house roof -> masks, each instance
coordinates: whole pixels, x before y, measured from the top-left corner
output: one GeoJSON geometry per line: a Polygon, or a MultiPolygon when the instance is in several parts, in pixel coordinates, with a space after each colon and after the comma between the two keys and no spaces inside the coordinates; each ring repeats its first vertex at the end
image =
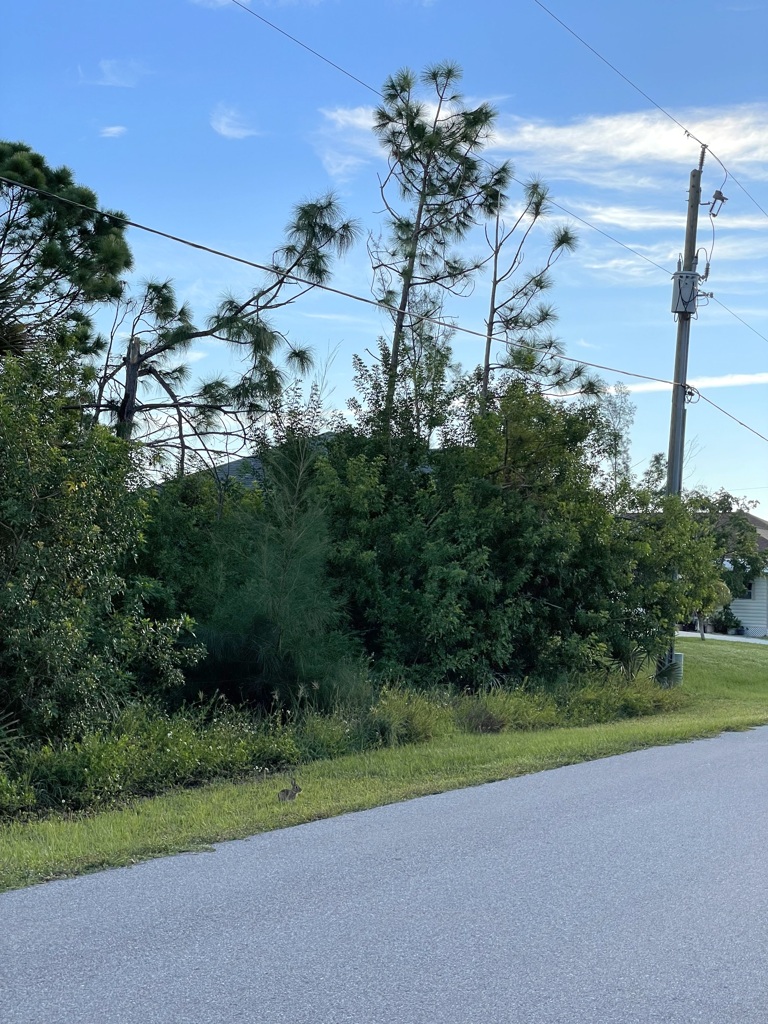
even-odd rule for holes
{"type": "Polygon", "coordinates": [[[755,528],[758,535],[758,551],[768,551],[768,522],[750,513],[746,512],[744,514],[747,519],[755,528]]]}
{"type": "Polygon", "coordinates": [[[264,477],[264,468],[260,458],[253,456],[247,456],[214,466],[212,470],[219,482],[224,483],[233,479],[238,481],[247,487],[252,487],[255,482],[263,483],[264,477]]]}

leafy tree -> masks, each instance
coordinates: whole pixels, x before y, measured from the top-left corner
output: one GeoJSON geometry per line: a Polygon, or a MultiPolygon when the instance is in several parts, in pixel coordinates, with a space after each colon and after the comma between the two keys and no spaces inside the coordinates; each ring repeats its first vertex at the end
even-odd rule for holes
{"type": "MultiPolygon", "coordinates": [[[[696,612],[706,612],[727,603],[731,595],[736,598],[745,591],[747,585],[759,577],[768,564],[768,554],[759,550],[757,533],[749,518],[750,504],[721,489],[713,494],[702,491],[685,492],[681,500],[696,535],[710,546],[711,572],[727,588],[706,586],[698,596],[693,594],[686,607],[682,609],[678,622],[696,612]]],[[[652,457],[651,462],[636,490],[640,495],[645,514],[660,515],[667,506],[666,492],[666,458],[659,453],[652,457]]]]}
{"type": "Polygon", "coordinates": [[[440,63],[426,69],[419,79],[407,68],[388,78],[383,87],[383,104],[375,111],[374,130],[388,155],[388,172],[379,183],[389,225],[388,237],[369,240],[377,295],[394,310],[391,348],[387,362],[387,387],[384,404],[384,426],[390,431],[404,336],[421,320],[413,305],[414,294],[423,288],[462,292],[481,263],[467,259],[452,247],[463,239],[478,221],[494,215],[503,202],[509,178],[508,164],[492,168],[479,157],[495,122],[495,112],[487,103],[468,109],[455,89],[462,73],[454,63],[440,63]],[[433,90],[432,102],[422,102],[416,94],[419,82],[433,90]]]}
{"type": "Polygon", "coordinates": [[[675,494],[659,498],[647,490],[635,489],[627,495],[626,511],[622,513],[627,543],[626,558],[632,569],[631,582],[617,597],[617,614],[614,619],[613,647],[628,658],[635,647],[651,658],[659,656],[672,641],[677,623],[688,620],[697,609],[712,607],[720,593],[717,549],[714,537],[703,521],[685,501],[675,494]]]}
{"type": "Polygon", "coordinates": [[[0,356],[7,351],[19,352],[31,345],[42,330],[66,327],[70,343],[87,350],[91,339],[88,311],[94,303],[114,300],[121,294],[121,276],[132,267],[132,257],[124,236],[123,214],[113,211],[95,213],[70,204],[97,207],[96,193],[75,183],[69,168],[52,169],[41,156],[22,143],[0,142],[0,199],[0,356]],[[71,202],[62,202],[30,191],[24,185],[39,189],[71,202]]]}
{"type": "Polygon", "coordinates": [[[148,584],[132,575],[131,562],[146,511],[138,486],[141,481],[131,450],[104,428],[87,429],[77,408],[89,384],[84,373],[56,351],[39,347],[22,357],[6,356],[0,370],[0,702],[11,710],[31,736],[65,733],[103,720],[131,693],[159,692],[182,684],[181,666],[194,660],[194,650],[187,642],[190,624],[185,615],[163,622],[152,621],[144,610],[148,584]]]}
{"type": "Polygon", "coordinates": [[[367,439],[350,428],[337,434],[320,469],[322,492],[328,503],[330,528],[334,544],[331,571],[355,629],[377,668],[428,684],[447,682],[470,687],[531,675],[554,680],[570,670],[597,665],[610,655],[610,619],[615,593],[632,578],[622,552],[611,555],[616,523],[600,493],[590,485],[591,470],[584,449],[593,425],[588,411],[554,404],[513,376],[496,382],[492,411],[481,416],[482,379],[480,372],[465,380],[462,401],[455,403],[439,449],[395,446],[396,458],[389,458],[375,432],[367,439]]]}
{"type": "Polygon", "coordinates": [[[600,395],[596,406],[597,418],[591,446],[596,459],[595,470],[597,482],[611,494],[615,505],[619,507],[633,483],[630,459],[630,432],[634,421],[635,407],[630,398],[630,392],[626,386],[618,382],[600,395]]]}
{"type": "MultiPolygon", "coordinates": [[[[741,597],[749,584],[760,577],[768,564],[768,553],[759,550],[756,530],[749,518],[750,505],[722,489],[714,494],[694,492],[686,496],[687,503],[700,525],[701,531],[711,533],[715,546],[718,571],[721,579],[733,597],[741,597]]],[[[718,604],[728,603],[721,600],[718,604]]]]}
{"type": "MultiPolygon", "coordinates": [[[[595,475],[595,464],[605,453],[605,421],[597,403],[556,404],[514,372],[501,373],[491,380],[491,401],[484,403],[482,368],[456,381],[437,449],[405,431],[385,445],[373,422],[361,419],[358,429],[340,426],[319,469],[333,543],[330,567],[336,591],[376,668],[430,685],[443,682],[472,687],[530,676],[553,686],[567,680],[572,672],[617,667],[631,674],[667,647],[675,627],[699,602],[713,600],[719,584],[714,541],[692,509],[677,499],[658,499],[653,492],[627,489],[618,515],[615,497],[595,475]]],[[[381,400],[384,384],[381,373],[361,376],[360,408],[381,400]]],[[[409,425],[408,414],[395,407],[395,422],[409,425]]]]}

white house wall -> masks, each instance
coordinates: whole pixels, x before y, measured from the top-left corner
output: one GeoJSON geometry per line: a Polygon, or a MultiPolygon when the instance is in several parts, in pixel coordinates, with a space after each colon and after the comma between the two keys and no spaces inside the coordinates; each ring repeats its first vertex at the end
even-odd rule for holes
{"type": "Polygon", "coordinates": [[[734,599],[731,604],[732,611],[746,629],[746,635],[757,637],[763,637],[768,635],[768,581],[765,577],[754,581],[753,586],[753,595],[751,599],[734,599]]]}

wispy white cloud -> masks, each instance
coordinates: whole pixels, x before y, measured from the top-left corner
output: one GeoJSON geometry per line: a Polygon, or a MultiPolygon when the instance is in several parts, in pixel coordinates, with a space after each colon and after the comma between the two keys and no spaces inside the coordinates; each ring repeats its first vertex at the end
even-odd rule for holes
{"type": "Polygon", "coordinates": [[[329,123],[338,129],[370,134],[373,124],[373,118],[374,108],[367,106],[359,106],[354,108],[344,108],[324,109],[320,111],[329,123]]]}
{"type": "MultiPolygon", "coordinates": [[[[561,209],[552,207],[551,220],[564,220],[566,210],[638,252],[620,251],[614,242],[581,223],[573,224],[580,240],[578,254],[562,264],[571,286],[599,282],[601,286],[671,289],[670,276],[675,268],[685,236],[687,171],[696,165],[700,147],[657,110],[586,118],[567,123],[500,116],[501,127],[489,146],[491,160],[511,156],[519,177],[525,177],[526,167],[540,171],[561,209]]],[[[724,174],[710,154],[705,161],[704,199],[708,200],[716,186],[731,197],[712,224],[703,206],[700,213],[698,245],[713,256],[708,290],[726,289],[739,306],[739,296],[754,294],[764,280],[768,243],[764,219],[732,181],[722,185],[724,174]]],[[[750,184],[768,172],[768,103],[714,109],[674,111],[676,116],[707,140],[733,173],[762,201],[764,189],[750,184]]],[[[386,166],[384,154],[373,132],[373,106],[325,108],[313,142],[328,173],[340,182],[364,175],[369,178],[386,166]]],[[[516,187],[509,192],[514,207],[516,187]]],[[[707,256],[701,252],[701,270],[707,256]]]]}
{"type": "MultiPolygon", "coordinates": [[[[699,156],[699,145],[660,112],[654,110],[584,118],[566,123],[502,114],[486,151],[495,158],[510,156],[521,173],[525,167],[539,171],[549,180],[570,180],[616,191],[668,192],[671,173],[678,174],[679,166],[694,166],[699,156]]],[[[735,174],[756,180],[768,180],[768,103],[757,103],[717,109],[686,109],[675,114],[712,147],[735,174]]],[[[366,106],[322,109],[323,123],[316,136],[318,151],[329,173],[337,177],[350,177],[382,151],[372,133],[373,109],[366,106]]],[[[640,215],[634,226],[645,228],[678,226],[681,218],[650,207],[640,215]]],[[[611,210],[611,217],[627,220],[630,207],[618,205],[611,210]]]]}
{"type": "MultiPolygon", "coordinates": [[[[714,259],[719,262],[726,261],[756,260],[768,256],[768,236],[761,237],[724,235],[716,236],[714,251],[714,259]]],[[[707,230],[705,226],[699,234],[699,242],[708,248],[711,244],[711,232],[707,238],[707,230]]]]}
{"type": "Polygon", "coordinates": [[[370,163],[369,159],[342,152],[327,146],[322,148],[320,154],[323,165],[328,174],[339,183],[352,179],[360,169],[370,163]]]}
{"type": "Polygon", "coordinates": [[[124,88],[132,88],[138,85],[142,78],[151,73],[142,62],[132,59],[103,59],[98,62],[98,76],[90,79],[80,68],[80,79],[82,84],[98,85],[102,86],[124,88]]]}
{"type": "MultiPolygon", "coordinates": [[[[698,143],[686,136],[681,128],[657,110],[594,116],[563,124],[541,119],[528,119],[509,115],[501,117],[490,148],[499,152],[535,160],[546,174],[597,184],[610,184],[617,167],[628,173],[628,181],[633,188],[637,185],[637,174],[643,168],[661,169],[688,163],[693,166],[698,155],[698,143]]],[[[764,129],[768,115],[768,104],[761,103],[718,109],[693,109],[676,112],[675,116],[712,147],[734,172],[764,180],[768,178],[768,132],[764,129]]],[[[622,187],[622,181],[614,178],[613,187],[622,187]]]]}
{"type": "Polygon", "coordinates": [[[126,134],[127,130],[126,126],[120,125],[116,125],[112,126],[106,126],[100,129],[99,134],[101,138],[116,138],[126,134]]]}
{"type": "Polygon", "coordinates": [[[304,318],[337,322],[360,324],[370,324],[376,322],[369,318],[345,314],[337,314],[333,313],[329,314],[321,313],[303,313],[304,318]]]}
{"type": "MultiPolygon", "coordinates": [[[[666,211],[662,209],[618,204],[599,204],[595,202],[563,197],[561,202],[585,219],[604,227],[618,228],[636,231],[683,231],[685,224],[685,211],[680,209],[675,211],[666,211]]],[[[765,231],[765,218],[759,215],[733,215],[727,206],[717,223],[724,231],[744,230],[765,231]]],[[[702,225],[707,224],[703,210],[701,220],[702,225]]]]}
{"type": "MultiPolygon", "coordinates": [[[[758,372],[753,374],[743,373],[726,374],[717,376],[695,378],[688,381],[689,386],[702,390],[760,385],[768,384],[768,372],[758,372]]],[[[627,385],[629,391],[633,393],[662,392],[671,390],[671,385],[653,381],[644,381],[637,383],[631,383],[627,385]]]]}
{"type": "Polygon", "coordinates": [[[316,134],[315,141],[320,158],[328,174],[337,181],[348,181],[362,168],[381,155],[381,149],[372,132],[373,118],[373,107],[361,106],[352,108],[321,109],[324,120],[322,126],[316,134]]]}
{"type": "Polygon", "coordinates": [[[584,219],[604,227],[617,228],[636,231],[675,230],[685,230],[685,213],[637,206],[610,204],[599,204],[595,202],[563,199],[563,203],[584,219]]]}
{"type": "MultiPolygon", "coordinates": [[[[663,267],[671,274],[674,270],[682,248],[684,229],[665,235],[671,240],[645,244],[625,235],[622,239],[641,255],[635,257],[629,250],[622,254],[610,242],[594,241],[594,235],[583,230],[584,252],[581,262],[584,267],[604,275],[628,275],[638,281],[644,278],[659,280],[663,267]]],[[[700,249],[699,272],[703,274],[705,261],[711,254],[713,275],[720,280],[765,281],[765,269],[755,262],[768,258],[768,235],[761,238],[717,234],[713,248],[711,231],[702,226],[698,236],[700,249]],[[732,273],[727,272],[725,265],[745,264],[754,263],[752,269],[747,266],[732,273]]]]}
{"type": "Polygon", "coordinates": [[[260,134],[257,130],[248,125],[241,114],[233,107],[220,103],[211,114],[210,123],[213,130],[222,136],[229,139],[241,139],[260,134]]]}
{"type": "MultiPolygon", "coordinates": [[[[630,253],[625,255],[613,256],[607,255],[607,250],[599,250],[583,257],[581,264],[585,269],[592,271],[604,281],[620,282],[637,284],[657,285],[664,280],[661,269],[630,253]]],[[[668,265],[670,277],[673,271],[677,253],[669,249],[663,258],[653,260],[662,267],[668,265]]],[[[611,248],[610,252],[617,251],[611,248]]],[[[637,252],[643,252],[638,248],[637,252]]]]}
{"type": "Polygon", "coordinates": [[[204,351],[194,350],[184,354],[184,361],[188,363],[196,363],[208,357],[209,353],[204,351]]]}

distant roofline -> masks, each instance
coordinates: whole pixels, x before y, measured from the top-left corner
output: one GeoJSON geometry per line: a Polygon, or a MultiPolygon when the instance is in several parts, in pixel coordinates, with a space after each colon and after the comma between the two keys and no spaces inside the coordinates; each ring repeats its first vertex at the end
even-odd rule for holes
{"type": "Polygon", "coordinates": [[[768,551],[768,522],[760,518],[749,512],[744,512],[746,518],[755,529],[758,535],[758,550],[762,552],[768,551]]]}

